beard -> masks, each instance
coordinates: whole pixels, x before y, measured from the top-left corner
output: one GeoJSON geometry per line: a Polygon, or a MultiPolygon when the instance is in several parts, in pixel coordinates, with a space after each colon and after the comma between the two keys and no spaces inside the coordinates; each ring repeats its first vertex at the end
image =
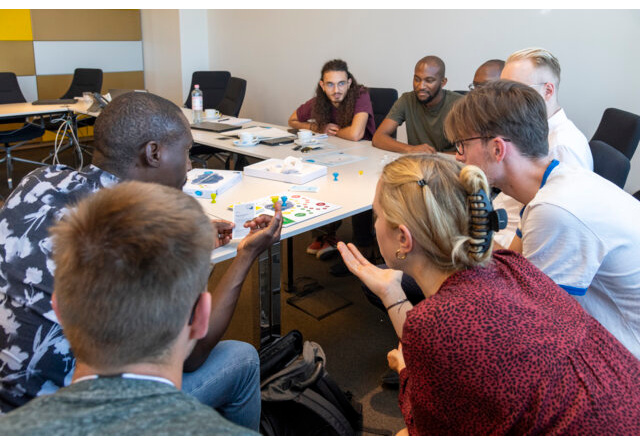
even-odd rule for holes
{"type": "Polygon", "coordinates": [[[429,96],[426,99],[422,100],[416,95],[416,96],[418,100],[422,105],[426,105],[430,103],[433,99],[437,97],[443,87],[439,86],[438,87],[434,94],[432,94],[429,92],[427,92],[429,96]]]}

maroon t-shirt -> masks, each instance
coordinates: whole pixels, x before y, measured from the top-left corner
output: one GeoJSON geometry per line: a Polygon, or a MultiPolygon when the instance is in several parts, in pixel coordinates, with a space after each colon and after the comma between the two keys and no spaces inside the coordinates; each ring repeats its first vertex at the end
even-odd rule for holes
{"type": "Polygon", "coordinates": [[[612,335],[582,308],[579,303],[522,256],[511,251],[502,250],[494,252],[492,264],[486,268],[474,268],[456,272],[445,281],[437,293],[421,302],[408,312],[403,328],[402,345],[406,367],[400,374],[400,404],[410,435],[640,435],[640,362],[612,335]]]}
{"type": "MultiPolygon", "coordinates": [[[[354,109],[354,117],[357,113],[364,112],[368,113],[368,118],[363,139],[367,140],[371,140],[376,130],[371,100],[368,91],[361,91],[361,95],[357,98],[354,109]]],[[[300,106],[296,111],[298,121],[302,122],[306,122],[311,119],[311,115],[316,98],[314,97],[300,106]]],[[[336,124],[337,124],[337,108],[332,107],[331,111],[330,122],[336,124]]]]}

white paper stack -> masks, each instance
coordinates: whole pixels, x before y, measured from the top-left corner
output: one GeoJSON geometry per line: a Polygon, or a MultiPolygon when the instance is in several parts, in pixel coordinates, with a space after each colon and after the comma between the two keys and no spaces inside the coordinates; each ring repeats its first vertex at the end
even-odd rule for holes
{"type": "Polygon", "coordinates": [[[288,163],[280,159],[270,159],[244,167],[244,171],[245,175],[268,179],[297,184],[302,184],[323,176],[327,175],[327,167],[322,165],[317,165],[306,163],[300,163],[300,171],[291,171],[291,169],[287,169],[288,163]]]}
{"type": "Polygon", "coordinates": [[[209,169],[193,169],[187,173],[187,182],[183,187],[183,191],[188,194],[197,198],[213,198],[212,194],[219,195],[242,180],[242,172],[238,171],[217,170],[209,169]]]}

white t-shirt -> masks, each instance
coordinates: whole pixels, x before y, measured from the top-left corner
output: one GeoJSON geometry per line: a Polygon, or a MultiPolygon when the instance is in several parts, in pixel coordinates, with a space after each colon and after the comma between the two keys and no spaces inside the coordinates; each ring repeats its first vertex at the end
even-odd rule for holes
{"type": "Polygon", "coordinates": [[[579,301],[581,305],[637,357],[640,358],[640,224],[640,202],[617,186],[594,173],[583,169],[570,167],[553,161],[548,168],[539,191],[524,210],[518,235],[522,234],[523,255],[579,301]]]}
{"type": "MultiPolygon", "coordinates": [[[[556,159],[567,165],[581,167],[593,171],[593,159],[588,141],[582,132],[568,119],[564,110],[560,108],[548,121],[549,133],[548,137],[549,149],[549,159],[556,159]]],[[[494,235],[494,240],[506,248],[509,247],[519,223],[520,219],[520,214],[523,204],[508,195],[501,193],[494,200],[494,208],[502,208],[506,210],[508,217],[507,227],[494,235]]]]}

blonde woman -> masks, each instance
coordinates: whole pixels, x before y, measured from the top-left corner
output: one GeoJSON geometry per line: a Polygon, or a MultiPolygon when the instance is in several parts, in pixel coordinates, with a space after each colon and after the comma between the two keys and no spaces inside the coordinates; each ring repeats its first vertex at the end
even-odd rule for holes
{"type": "Polygon", "coordinates": [[[436,155],[415,155],[401,158],[386,166],[377,186],[373,209],[377,219],[375,226],[381,252],[389,269],[380,269],[368,262],[353,245],[340,244],[339,249],[348,268],[382,299],[400,340],[400,347],[388,354],[389,365],[400,373],[400,405],[410,435],[518,434],[615,435],[640,434],[640,363],[569,295],[522,256],[508,250],[491,251],[491,222],[495,220],[488,198],[488,184],[482,170],[436,155]],[[406,298],[400,285],[403,271],[415,278],[426,298],[414,307],[406,298]]]}

